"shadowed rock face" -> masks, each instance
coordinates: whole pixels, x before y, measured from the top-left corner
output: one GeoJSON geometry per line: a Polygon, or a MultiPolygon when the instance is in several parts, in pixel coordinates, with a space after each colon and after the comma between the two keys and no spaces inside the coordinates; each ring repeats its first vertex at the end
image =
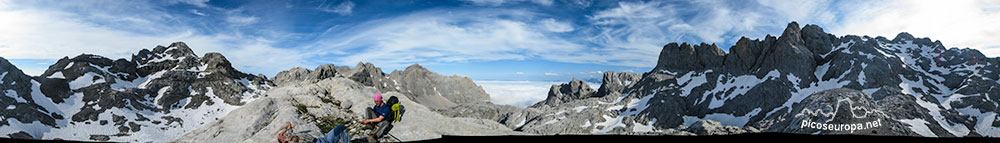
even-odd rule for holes
{"type": "MultiPolygon", "coordinates": [[[[39,76],[28,77],[4,60],[0,67],[9,71],[17,71],[9,75],[12,86],[4,86],[17,92],[4,93],[8,97],[14,96],[29,97],[24,100],[14,100],[6,101],[0,96],[1,103],[7,105],[24,106],[13,110],[25,110],[26,115],[3,115],[4,118],[18,119],[20,123],[29,123],[36,119],[47,127],[23,128],[16,126],[0,126],[1,130],[24,131],[28,134],[10,134],[9,136],[30,137],[38,139],[48,139],[57,138],[77,140],[116,141],[151,141],[157,138],[147,138],[143,139],[131,137],[158,134],[155,130],[168,131],[195,128],[215,117],[224,115],[230,110],[255,99],[272,85],[265,77],[247,74],[234,69],[226,58],[218,53],[207,53],[200,58],[185,43],[177,42],[166,47],[158,46],[150,50],[145,48],[132,56],[132,60],[121,59],[113,60],[98,55],[84,54],[72,58],[66,57],[59,60],[39,76]],[[70,134],[74,136],[52,136],[46,134],[70,134]],[[192,113],[200,109],[203,113],[192,113]]],[[[1,125],[9,125],[14,123],[4,121],[1,125]]],[[[157,135],[169,138],[177,136],[157,135]]]]}
{"type": "Polygon", "coordinates": [[[612,96],[619,97],[628,87],[638,83],[642,76],[641,74],[633,73],[606,71],[603,76],[602,83],[596,94],[593,96],[612,96]]]}
{"type": "Polygon", "coordinates": [[[366,86],[371,86],[375,88],[380,91],[396,91],[396,89],[391,87],[388,83],[391,81],[387,78],[385,73],[379,68],[370,63],[358,63],[351,71],[349,78],[362,84],[366,86]]]}
{"type": "Polygon", "coordinates": [[[659,56],[662,57],[669,57],[683,60],[659,60],[654,70],[655,71],[661,70],[678,71],[702,70],[708,67],[714,67],[722,64],[722,59],[725,54],[725,52],[718,48],[716,45],[712,44],[711,45],[703,43],[699,45],[692,45],[685,43],[679,45],[676,43],[671,43],[664,46],[659,56]]]}

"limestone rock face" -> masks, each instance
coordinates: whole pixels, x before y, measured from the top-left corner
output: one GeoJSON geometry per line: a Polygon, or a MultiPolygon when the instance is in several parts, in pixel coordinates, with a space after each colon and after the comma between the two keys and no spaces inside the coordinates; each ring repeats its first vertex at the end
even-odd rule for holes
{"type": "Polygon", "coordinates": [[[395,86],[397,91],[408,95],[417,102],[434,109],[439,109],[452,107],[458,104],[476,104],[490,101],[490,97],[481,86],[476,85],[470,78],[462,76],[443,76],[436,73],[432,72],[418,64],[409,66],[403,71],[393,71],[389,76],[390,82],[386,85],[395,86]]]}

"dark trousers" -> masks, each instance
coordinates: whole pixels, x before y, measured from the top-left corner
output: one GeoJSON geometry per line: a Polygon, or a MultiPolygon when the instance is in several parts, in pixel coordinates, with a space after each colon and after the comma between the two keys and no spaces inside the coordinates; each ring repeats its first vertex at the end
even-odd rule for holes
{"type": "MultiPolygon", "coordinates": [[[[386,127],[390,124],[388,120],[388,117],[383,117],[383,121],[375,123],[375,137],[382,137],[385,133],[385,131],[386,127]]],[[[378,118],[379,114],[372,108],[367,106],[366,111],[366,119],[373,119],[378,118]]],[[[367,124],[371,124],[373,123],[369,123],[367,124]]]]}
{"type": "Polygon", "coordinates": [[[349,138],[350,140],[349,134],[345,132],[346,128],[344,124],[337,126],[330,131],[322,138],[318,138],[313,142],[316,143],[349,143],[349,138]]]}

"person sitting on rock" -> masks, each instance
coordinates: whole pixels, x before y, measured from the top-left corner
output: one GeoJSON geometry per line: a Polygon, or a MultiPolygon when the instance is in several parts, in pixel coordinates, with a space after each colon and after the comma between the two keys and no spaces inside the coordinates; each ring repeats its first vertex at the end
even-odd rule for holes
{"type": "Polygon", "coordinates": [[[389,121],[384,121],[388,116],[391,110],[391,107],[387,105],[382,101],[382,97],[379,93],[375,93],[374,99],[375,105],[372,107],[366,107],[366,114],[365,118],[361,120],[361,124],[365,124],[365,129],[370,129],[374,127],[376,128],[373,135],[369,135],[369,139],[372,140],[376,137],[380,137],[384,133],[384,129],[389,125],[389,121]]]}

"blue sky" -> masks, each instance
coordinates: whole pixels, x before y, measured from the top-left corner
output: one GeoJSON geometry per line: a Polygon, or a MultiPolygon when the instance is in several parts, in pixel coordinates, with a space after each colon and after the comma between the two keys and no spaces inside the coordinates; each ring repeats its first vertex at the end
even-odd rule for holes
{"type": "Polygon", "coordinates": [[[29,74],[37,75],[59,58],[87,53],[103,55],[112,58],[127,58],[141,49],[170,44],[175,41],[184,41],[200,55],[207,52],[222,52],[240,71],[270,75],[294,67],[312,68],[327,63],[352,66],[360,62],[371,62],[389,72],[418,63],[436,72],[448,75],[464,75],[476,80],[563,81],[575,78],[599,82],[601,71],[647,72],[654,65],[662,45],[670,42],[715,43],[726,51],[741,35],[756,39],[769,35],[779,35],[788,22],[797,21],[801,24],[817,24],[839,37],[848,34],[892,37],[905,30],[916,36],[942,40],[946,46],[975,48],[992,57],[1000,56],[1000,25],[1000,2],[966,1],[791,1],[784,0],[730,1],[695,0],[690,1],[501,0],[417,1],[375,0],[346,0],[288,1],[254,0],[247,1],[205,0],[120,1],[116,0],[56,1],[0,1],[0,56],[9,59],[29,74]]]}

